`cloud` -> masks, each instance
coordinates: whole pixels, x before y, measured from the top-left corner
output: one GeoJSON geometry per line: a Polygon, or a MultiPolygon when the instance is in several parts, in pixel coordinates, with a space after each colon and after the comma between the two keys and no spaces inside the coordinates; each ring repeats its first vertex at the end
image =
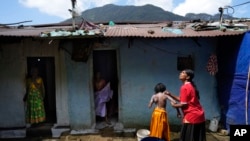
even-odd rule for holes
{"type": "Polygon", "coordinates": [[[64,19],[69,18],[71,15],[68,9],[72,9],[71,1],[69,0],[19,0],[20,3],[25,6],[29,8],[34,8],[38,9],[41,13],[45,13],[52,16],[56,16],[60,17],[64,19]]]}
{"type": "Polygon", "coordinates": [[[200,13],[215,14],[219,13],[218,9],[219,7],[223,7],[231,4],[232,2],[232,0],[185,0],[184,2],[179,4],[172,12],[179,15],[185,16],[186,13],[200,13]]]}
{"type": "MultiPolygon", "coordinates": [[[[223,7],[228,5],[232,5],[232,0],[77,0],[77,3],[76,8],[79,13],[85,10],[95,7],[99,7],[108,4],[113,3],[111,4],[129,5],[133,5],[140,6],[148,4],[151,4],[160,7],[166,11],[169,11],[179,15],[185,16],[186,13],[201,13],[214,14],[219,13],[218,9],[219,7],[223,7]]],[[[56,16],[65,19],[71,18],[71,14],[68,10],[68,9],[72,9],[71,0],[18,0],[19,3],[25,7],[38,9],[41,13],[43,13],[47,14],[51,16],[56,16]]],[[[244,13],[250,13],[245,10],[249,8],[246,6],[248,8],[244,9],[240,6],[237,10],[237,12],[235,8],[235,14],[240,15],[244,13]]]]}
{"type": "MultiPolygon", "coordinates": [[[[37,8],[41,13],[45,13],[49,15],[54,16],[60,17],[63,19],[67,19],[71,17],[71,15],[68,9],[72,9],[72,7],[71,0],[18,0],[18,2],[26,7],[31,8],[37,8]]],[[[76,10],[79,12],[81,12],[90,8],[91,7],[95,7],[102,6],[106,4],[113,3],[117,2],[117,0],[77,0],[76,6],[76,10]]]]}
{"type": "MultiPolygon", "coordinates": [[[[20,4],[21,4],[26,7],[30,8],[34,8],[38,9],[41,13],[43,13],[47,14],[51,16],[55,16],[59,17],[63,19],[67,19],[71,17],[71,15],[68,9],[72,9],[71,1],[69,0],[18,0],[20,4]]],[[[156,1],[148,0],[128,0],[124,2],[121,0],[77,0],[77,3],[76,8],[78,12],[82,12],[82,11],[95,7],[99,7],[107,4],[114,3],[112,4],[120,3],[128,5],[135,5],[139,6],[147,4],[152,4],[156,6],[160,7],[167,11],[171,11],[173,8],[173,0],[154,0],[156,1]]]]}
{"type": "Polygon", "coordinates": [[[173,7],[173,0],[128,0],[127,3],[127,5],[133,5],[140,6],[148,4],[151,4],[155,6],[160,7],[166,11],[172,11],[173,7]]]}

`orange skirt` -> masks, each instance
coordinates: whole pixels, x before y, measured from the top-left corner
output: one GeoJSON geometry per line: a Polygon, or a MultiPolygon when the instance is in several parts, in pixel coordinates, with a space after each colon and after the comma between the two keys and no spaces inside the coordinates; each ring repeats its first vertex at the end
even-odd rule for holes
{"type": "Polygon", "coordinates": [[[167,114],[165,109],[156,107],[153,112],[152,115],[150,127],[150,136],[152,137],[156,137],[162,139],[164,139],[166,141],[170,141],[170,131],[169,127],[167,114]]]}

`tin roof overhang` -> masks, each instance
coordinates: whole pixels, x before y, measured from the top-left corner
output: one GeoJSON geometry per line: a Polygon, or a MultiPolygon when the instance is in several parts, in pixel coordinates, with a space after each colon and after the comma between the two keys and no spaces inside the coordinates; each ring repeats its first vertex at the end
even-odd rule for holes
{"type": "MultiPolygon", "coordinates": [[[[229,29],[223,30],[223,31],[218,28],[219,29],[208,30],[204,30],[196,31],[189,26],[186,27],[182,29],[173,27],[166,27],[166,23],[158,23],[154,24],[127,24],[110,26],[106,26],[105,32],[103,32],[103,37],[130,37],[151,38],[166,38],[187,37],[211,37],[226,36],[241,35],[245,33],[249,29],[229,29]]],[[[15,28],[11,27],[0,27],[0,38],[1,36],[14,37],[28,37],[47,38],[40,35],[43,33],[47,33],[52,32],[57,30],[72,31],[72,27],[70,26],[64,26],[34,27],[30,26],[32,27],[15,28]]],[[[90,36],[84,35],[80,36],[76,36],[74,37],[81,38],[88,37],[90,36]]],[[[67,36],[61,36],[61,38],[66,38],[71,37],[74,35],[71,35],[67,36]]]]}

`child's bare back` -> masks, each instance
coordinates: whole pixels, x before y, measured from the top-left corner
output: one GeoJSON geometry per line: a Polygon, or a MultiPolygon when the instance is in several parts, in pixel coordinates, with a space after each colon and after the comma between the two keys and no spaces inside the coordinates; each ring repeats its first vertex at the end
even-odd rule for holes
{"type": "MultiPolygon", "coordinates": [[[[170,92],[166,91],[166,86],[162,83],[158,83],[155,87],[154,89],[155,93],[151,98],[149,102],[148,107],[151,108],[153,104],[154,103],[157,107],[161,108],[166,109],[167,100],[168,98],[171,102],[176,103],[176,102],[172,97],[167,94],[170,92]]],[[[181,117],[181,112],[180,114],[179,108],[176,108],[177,112],[177,117],[181,117]]]]}
{"type": "Polygon", "coordinates": [[[164,108],[165,110],[168,97],[163,93],[161,92],[159,93],[158,93],[152,96],[153,102],[158,106],[156,107],[163,108],[164,108]]]}

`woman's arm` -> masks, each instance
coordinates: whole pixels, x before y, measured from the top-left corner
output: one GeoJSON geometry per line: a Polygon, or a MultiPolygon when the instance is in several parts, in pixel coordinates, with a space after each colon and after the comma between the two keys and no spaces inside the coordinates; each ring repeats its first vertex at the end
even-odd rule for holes
{"type": "Polygon", "coordinates": [[[172,94],[168,91],[166,91],[163,93],[173,98],[174,100],[179,101],[180,101],[180,100],[179,96],[176,96],[172,94]]]}
{"type": "Polygon", "coordinates": [[[177,103],[175,103],[171,102],[171,105],[176,108],[182,108],[186,106],[187,106],[187,104],[177,103]]]}

